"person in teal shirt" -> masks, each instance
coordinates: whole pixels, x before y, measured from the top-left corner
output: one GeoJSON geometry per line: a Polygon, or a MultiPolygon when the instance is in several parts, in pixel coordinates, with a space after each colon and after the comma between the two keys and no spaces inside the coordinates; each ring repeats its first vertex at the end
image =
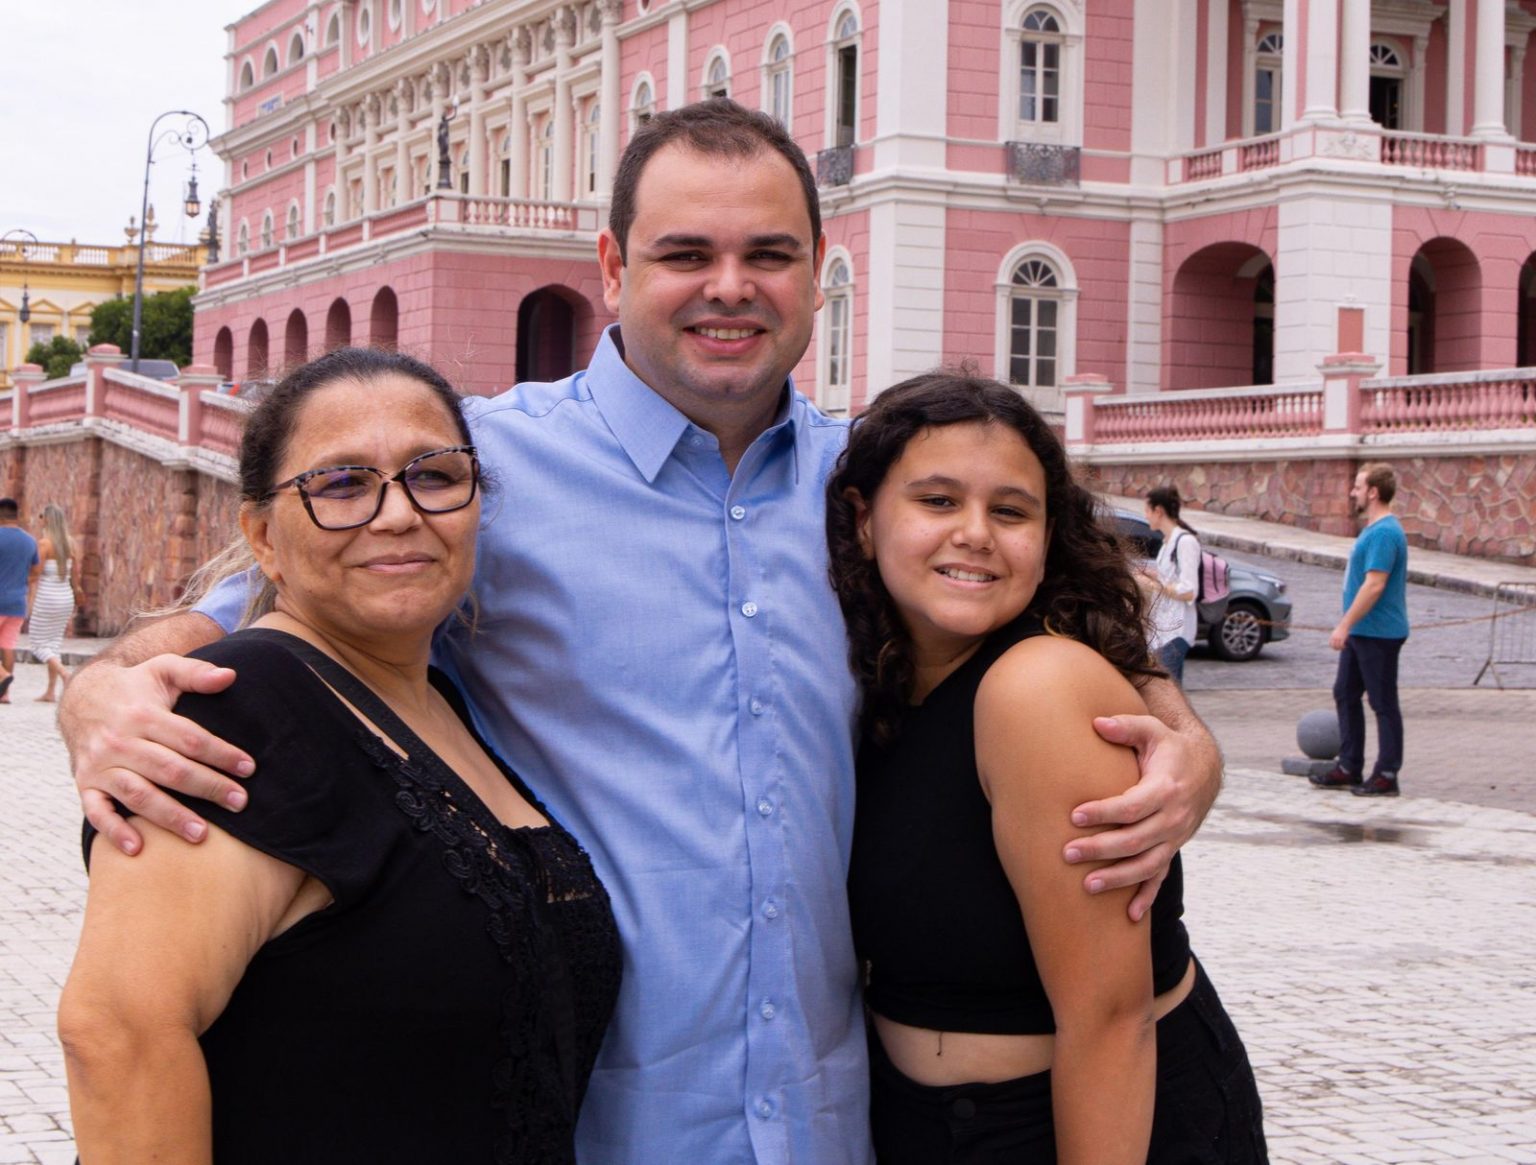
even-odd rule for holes
{"type": "Polygon", "coordinates": [[[1376,463],[1357,473],[1350,495],[1356,514],[1363,514],[1367,523],[1351,552],[1343,588],[1343,615],[1331,634],[1329,643],[1340,654],[1334,690],[1341,740],[1337,763],[1330,772],[1309,778],[1321,788],[1346,788],[1358,796],[1398,796],[1398,775],[1403,755],[1403,720],[1397,690],[1398,657],[1409,633],[1406,599],[1407,542],[1402,525],[1389,509],[1398,485],[1392,467],[1376,463]],[[1378,723],[1378,755],[1370,777],[1363,780],[1365,727],[1361,695],[1367,696],[1378,723]]]}
{"type": "Polygon", "coordinates": [[[0,703],[9,703],[9,689],[14,679],[16,650],[19,633],[27,614],[31,590],[41,569],[35,539],[19,525],[19,506],[13,498],[0,498],[0,703]]]}

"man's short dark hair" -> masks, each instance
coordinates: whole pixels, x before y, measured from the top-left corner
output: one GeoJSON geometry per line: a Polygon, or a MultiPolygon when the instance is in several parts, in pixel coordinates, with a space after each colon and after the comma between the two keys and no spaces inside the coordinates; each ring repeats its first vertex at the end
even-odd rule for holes
{"type": "Polygon", "coordinates": [[[1389,505],[1395,496],[1397,481],[1393,467],[1383,463],[1376,463],[1365,467],[1365,484],[1367,488],[1374,488],[1382,505],[1389,505]]]}
{"type": "Polygon", "coordinates": [[[0,519],[16,519],[19,514],[19,507],[17,501],[13,498],[5,497],[7,498],[0,498],[0,519]]]}
{"type": "Polygon", "coordinates": [[[627,239],[636,214],[636,194],[642,172],[655,153],[675,142],[704,155],[750,160],[767,148],[779,153],[791,164],[803,190],[810,221],[812,247],[821,237],[821,219],[815,178],[803,151],[783,127],[766,113],[751,110],[728,98],[716,97],[657,114],[637,129],[619,161],[611,197],[609,227],[615,237],[622,263],[627,263],[627,239]]]}

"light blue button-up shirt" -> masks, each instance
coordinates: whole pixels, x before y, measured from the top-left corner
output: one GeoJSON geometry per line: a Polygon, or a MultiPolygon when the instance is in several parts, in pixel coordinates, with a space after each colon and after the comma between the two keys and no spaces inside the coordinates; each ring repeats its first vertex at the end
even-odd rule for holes
{"type": "Polygon", "coordinates": [[[740,1162],[865,1165],[869,1160],[865,1047],[845,893],[853,809],[852,738],[855,704],[841,616],[827,581],[823,487],[845,438],[843,423],[824,417],[790,387],[787,407],[728,474],[717,442],[629,372],[610,327],[587,370],[557,384],[523,384],[498,397],[469,402],[475,443],[496,484],[485,499],[474,590],[479,606],[477,631],[451,630],[438,643],[438,661],[463,686],[482,731],[587,847],[613,900],[626,951],[622,993],[585,1101],[577,1139],[582,1165],[740,1162]]]}

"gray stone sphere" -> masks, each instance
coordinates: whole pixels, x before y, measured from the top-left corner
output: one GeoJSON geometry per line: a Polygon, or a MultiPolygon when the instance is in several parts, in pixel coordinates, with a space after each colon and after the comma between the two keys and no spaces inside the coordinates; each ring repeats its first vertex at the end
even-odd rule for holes
{"type": "Polygon", "coordinates": [[[1331,709],[1320,709],[1305,713],[1298,723],[1296,740],[1306,756],[1316,759],[1328,759],[1337,757],[1341,742],[1336,710],[1331,709]]]}

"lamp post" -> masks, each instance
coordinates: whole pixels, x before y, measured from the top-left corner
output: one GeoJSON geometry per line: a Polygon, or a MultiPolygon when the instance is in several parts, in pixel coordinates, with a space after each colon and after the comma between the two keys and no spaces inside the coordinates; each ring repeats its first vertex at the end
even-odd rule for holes
{"type": "MultiPolygon", "coordinates": [[[[18,322],[24,325],[29,322],[31,315],[29,303],[29,290],[26,272],[24,268],[22,280],[23,284],[21,305],[18,314],[18,322]]],[[[14,235],[25,236],[33,246],[40,244],[37,236],[27,229],[15,228],[0,235],[0,245],[9,240],[14,235]]],[[[27,260],[27,243],[22,243],[17,246],[23,265],[27,260]]],[[[4,359],[4,353],[0,351],[0,359],[4,359]]]]}
{"type": "MultiPolygon", "coordinates": [[[[130,372],[138,372],[141,335],[143,288],[150,174],[156,146],[173,141],[192,154],[206,144],[210,135],[209,127],[202,117],[191,111],[175,110],[160,114],[152,124],[147,145],[141,213],[131,339],[130,372]],[[160,122],[169,117],[183,117],[187,119],[180,129],[168,130],[157,139],[156,135],[160,122]]],[[[184,208],[188,217],[194,218],[202,211],[196,183],[194,156],[193,173],[185,195],[184,208]]]]}

